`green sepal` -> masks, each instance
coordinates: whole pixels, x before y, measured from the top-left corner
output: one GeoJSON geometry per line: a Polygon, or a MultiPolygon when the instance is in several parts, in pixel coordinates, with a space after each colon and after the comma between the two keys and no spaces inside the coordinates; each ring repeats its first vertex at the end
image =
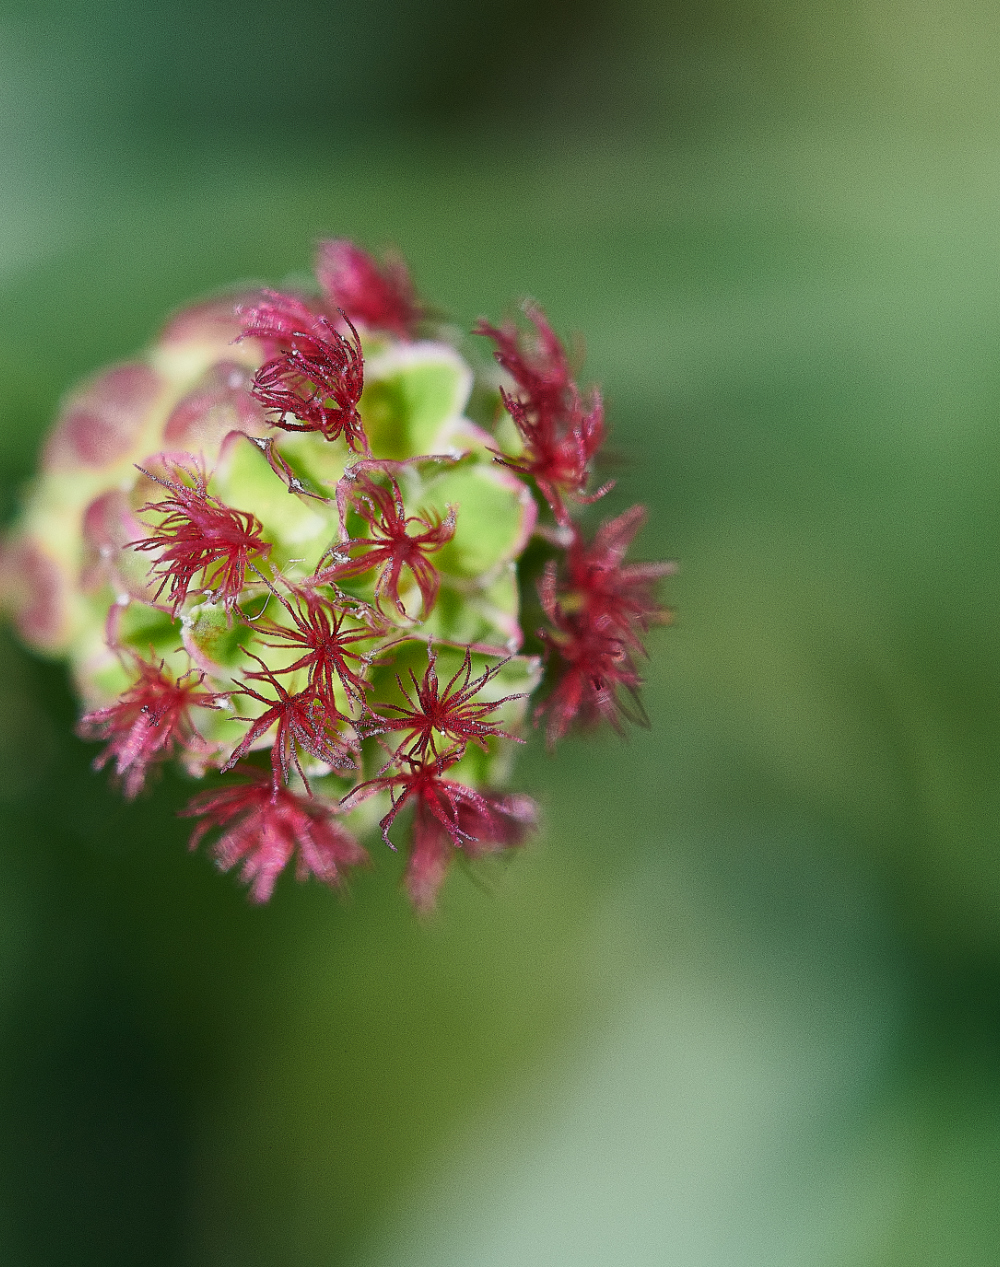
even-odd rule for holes
{"type": "Polygon", "coordinates": [[[372,451],[380,457],[397,460],[442,451],[449,447],[448,432],[460,419],[472,388],[472,375],[468,367],[450,347],[438,344],[414,344],[394,348],[367,362],[365,387],[359,403],[359,410],[372,451]]]}
{"type": "Polygon", "coordinates": [[[458,511],[454,536],[434,556],[434,564],[443,573],[462,578],[477,578],[489,573],[501,563],[515,556],[522,547],[534,523],[534,503],[525,487],[493,466],[467,460],[425,482],[421,495],[421,505],[436,510],[443,518],[451,505],[458,511]]]}
{"type": "Polygon", "coordinates": [[[252,665],[242,649],[250,644],[254,636],[253,629],[225,609],[224,605],[206,601],[197,603],[185,612],[182,622],[182,641],[195,664],[213,677],[226,676],[252,665]]]}
{"type": "Polygon", "coordinates": [[[475,646],[481,650],[489,649],[491,653],[502,654],[519,651],[523,641],[523,635],[518,618],[519,591],[513,563],[504,567],[485,588],[468,585],[449,584],[445,577],[434,608],[422,626],[421,632],[435,639],[475,646]]]}
{"type": "Polygon", "coordinates": [[[211,482],[210,491],[228,505],[238,510],[251,512],[262,523],[264,539],[273,545],[266,564],[282,569],[294,558],[307,572],[312,570],[336,534],[337,525],[335,508],[330,504],[292,492],[271,467],[264,452],[256,443],[243,435],[234,433],[227,441],[211,482]]]}
{"type": "Polygon", "coordinates": [[[121,606],[116,625],[116,637],[120,646],[131,649],[144,658],[149,658],[151,654],[160,657],[169,656],[181,649],[183,644],[180,622],[172,617],[170,613],[135,600],[121,606]]]}

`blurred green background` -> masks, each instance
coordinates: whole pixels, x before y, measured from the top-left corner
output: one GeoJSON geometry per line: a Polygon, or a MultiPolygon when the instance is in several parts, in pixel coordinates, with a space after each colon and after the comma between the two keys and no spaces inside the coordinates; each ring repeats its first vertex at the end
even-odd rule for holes
{"type": "Polygon", "coordinates": [[[648,502],[643,557],[679,557],[676,628],[650,638],[647,732],[566,742],[553,759],[534,740],[519,770],[546,810],[544,835],[507,866],[451,876],[436,921],[419,925],[398,889],[398,861],[382,849],[345,898],[285,881],[268,909],[251,909],[238,885],[187,853],[179,777],[129,807],[92,770],[61,669],[0,643],[0,1261],[19,1267],[614,1267],[991,1266],[1000,1255],[1000,674],[997,667],[1000,518],[1000,17],[986,0],[719,0],[330,2],[0,0],[0,494],[9,519],[60,396],[79,375],[142,347],[174,306],[233,281],[301,276],[322,233],[403,250],[424,293],[466,327],[533,294],[564,333],[580,331],[609,403],[617,489],[596,514],[648,502]]]}

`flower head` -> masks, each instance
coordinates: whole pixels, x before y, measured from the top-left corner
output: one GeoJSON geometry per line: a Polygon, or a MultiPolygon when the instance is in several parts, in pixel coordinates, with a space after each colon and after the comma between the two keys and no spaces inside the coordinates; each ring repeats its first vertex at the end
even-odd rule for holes
{"type": "Polygon", "coordinates": [[[366,856],[354,836],[379,821],[384,842],[406,852],[406,890],[418,910],[431,909],[452,862],[517,847],[536,825],[535,803],[506,789],[514,753],[533,714],[552,745],[573,729],[643,720],[638,667],[648,632],[669,619],[655,591],[673,565],[627,559],[645,512],[636,506],[583,535],[578,508],[608,491],[590,489],[606,431],[601,396],[578,388],[565,347],[538,306],[526,306],[527,328],[480,322],[475,332],[490,339],[506,385],[470,366],[452,332],[418,301],[406,265],[338,239],[319,244],[314,290],[264,290],[205,301],[172,318],[150,351],[91,380],[67,399],[21,519],[0,546],[0,601],[31,646],[68,660],[89,704],[79,732],[106,745],[94,764],[111,767],[129,799],[171,758],[197,778],[215,770],[223,785],[195,796],[185,813],[198,819],[191,845],[216,832],[212,852],[224,871],[239,865],[255,902],[266,901],[285,866],[333,885],[366,856]],[[524,654],[521,601],[541,573],[541,655],[524,654]],[[492,437],[481,418],[509,414],[492,437]]]}
{"type": "Polygon", "coordinates": [[[623,720],[648,724],[638,692],[642,682],[633,655],[646,653],[641,636],[653,626],[669,623],[671,613],[659,603],[655,590],[659,581],[676,570],[672,562],[625,563],[626,552],[646,517],[643,506],[635,506],[613,519],[603,522],[590,543],[574,529],[562,571],[554,560],[547,565],[539,585],[539,597],[550,626],[539,632],[550,651],[552,688],[535,710],[536,720],[545,717],[548,742],[552,747],[574,724],[585,730],[604,720],[621,734],[623,720]]]}
{"type": "Polygon", "coordinates": [[[478,321],[473,333],[492,339],[496,345],[495,358],[499,365],[509,373],[517,387],[517,396],[533,414],[540,418],[555,418],[564,412],[569,399],[575,389],[565,349],[539,306],[530,302],[524,306],[525,314],[536,330],[533,347],[513,322],[506,322],[499,328],[484,320],[478,321]]]}
{"type": "Polygon", "coordinates": [[[614,621],[604,612],[589,609],[585,604],[573,608],[559,601],[555,569],[549,566],[539,587],[543,608],[552,626],[539,632],[550,648],[553,684],[550,691],[535,710],[536,722],[545,716],[547,739],[551,748],[575,724],[586,730],[605,720],[619,733],[623,731],[622,718],[645,725],[646,719],[638,692],[642,683],[624,637],[617,631],[614,621]],[[628,703],[622,696],[623,691],[630,697],[628,703]]]}
{"type": "Polygon", "coordinates": [[[451,864],[459,856],[474,858],[521,845],[537,828],[538,812],[535,802],[525,795],[502,795],[488,791],[470,797],[452,796],[449,801],[454,811],[454,821],[443,821],[430,798],[419,798],[416,807],[405,880],[407,892],[417,910],[427,913],[434,909],[441,886],[451,864]]]}

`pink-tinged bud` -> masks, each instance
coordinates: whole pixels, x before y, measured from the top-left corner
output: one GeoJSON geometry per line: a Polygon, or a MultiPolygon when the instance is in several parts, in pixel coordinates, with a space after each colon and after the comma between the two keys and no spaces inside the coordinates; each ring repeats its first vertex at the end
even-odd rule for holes
{"type": "Polygon", "coordinates": [[[377,261],[350,242],[320,244],[315,294],[266,290],[198,304],[173,317],[144,358],[111,369],[76,390],[61,413],[19,524],[0,547],[0,600],[32,647],[68,658],[87,707],[78,733],[105,745],[97,758],[131,799],[171,760],[193,777],[223,776],[223,785],[195,796],[186,813],[200,819],[191,846],[218,829],[212,852],[221,869],[240,868],[254,902],[267,901],[283,869],[335,886],[367,856],[355,837],[379,824],[385,844],[406,851],[405,889],[418,911],[433,909],[451,863],[518,847],[537,826],[532,800],[505,790],[527,724],[543,720],[550,746],[571,730],[643,720],[637,666],[646,633],[669,618],[655,591],[673,565],[626,559],[646,512],[634,506],[585,537],[574,516],[609,487],[589,491],[605,433],[601,395],[578,390],[562,343],[537,306],[526,308],[530,330],[480,323],[476,332],[493,340],[508,386],[476,373],[455,343],[413,338],[434,330],[400,260],[377,261]],[[500,414],[510,415],[496,437],[465,415],[471,398],[500,414]],[[537,587],[545,626],[524,630],[520,602],[537,587]],[[527,636],[542,655],[519,654],[527,636]]]}
{"type": "Polygon", "coordinates": [[[146,364],[137,362],[116,367],[106,372],[73,393],[64,406],[59,420],[46,445],[43,461],[47,471],[69,471],[81,467],[104,469],[112,467],[138,451],[150,410],[164,388],[164,382],[156,372],[146,364]]]}
{"type": "Polygon", "coordinates": [[[240,293],[228,298],[213,299],[186,307],[170,318],[163,328],[158,343],[159,348],[173,352],[179,348],[189,346],[217,348],[219,356],[237,339],[242,329],[242,322],[237,310],[241,304],[250,301],[249,293],[240,293]]]}
{"type": "Polygon", "coordinates": [[[12,614],[16,628],[25,642],[41,651],[56,654],[64,653],[71,626],[72,584],[64,569],[42,546],[27,537],[6,542],[0,548],[0,598],[4,610],[12,614]]]}
{"type": "Polygon", "coordinates": [[[270,433],[263,409],[251,394],[253,375],[247,368],[234,361],[219,361],[209,369],[194,388],[178,402],[168,416],[163,433],[165,447],[195,453],[215,452],[230,432],[237,431],[253,437],[264,437],[270,433]]]}
{"type": "Polygon", "coordinates": [[[152,587],[147,564],[128,546],[143,532],[143,526],[132,512],[127,494],[119,489],[113,489],[97,498],[88,506],[83,515],[82,533],[85,549],[80,581],[82,590],[89,595],[110,584],[118,598],[129,597],[149,602],[152,598],[152,587]]]}

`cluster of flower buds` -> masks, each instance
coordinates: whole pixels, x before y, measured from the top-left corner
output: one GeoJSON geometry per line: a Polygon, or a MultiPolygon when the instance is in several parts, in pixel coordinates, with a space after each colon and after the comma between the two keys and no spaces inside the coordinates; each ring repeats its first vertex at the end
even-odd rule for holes
{"type": "Polygon", "coordinates": [[[219,772],[183,813],[198,819],[191,846],[214,832],[213,854],[223,869],[239,866],[255,901],[267,901],[284,866],[334,885],[367,855],[357,839],[379,825],[386,843],[407,810],[407,890],[418,909],[431,909],[450,862],[519,845],[537,821],[532,800],[505,790],[526,720],[544,721],[550,745],[575,726],[642,718],[636,662],[642,634],[668,618],[654,591],[671,564],[624,562],[645,513],[635,506],[585,538],[571,513],[608,490],[588,491],[605,430],[600,395],[578,391],[563,347],[538,307],[525,307],[529,328],[480,323],[473,332],[492,340],[502,373],[473,369],[419,302],[401,261],[378,262],[346,240],[319,245],[316,294],[261,291],[206,302],[177,314],[143,357],[97,376],[70,395],[45,449],[42,471],[0,553],[0,597],[30,646],[69,661],[85,707],[79,734],[106,744],[95,765],[112,765],[126,797],[136,797],[160,763],[176,758],[193,778],[219,772]],[[526,610],[544,627],[521,632],[526,610]]]}

